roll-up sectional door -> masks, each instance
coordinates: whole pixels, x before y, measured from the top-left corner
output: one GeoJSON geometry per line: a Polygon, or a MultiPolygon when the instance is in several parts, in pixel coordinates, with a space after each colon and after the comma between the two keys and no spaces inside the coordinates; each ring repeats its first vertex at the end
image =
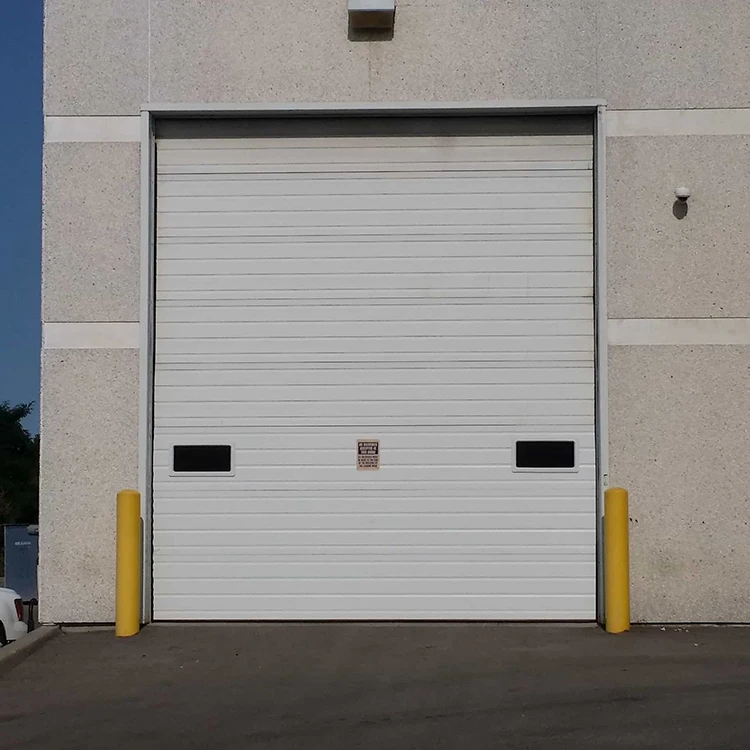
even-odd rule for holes
{"type": "Polygon", "coordinates": [[[153,617],[162,620],[489,620],[594,619],[596,599],[596,474],[595,470],[592,137],[552,136],[160,139],[157,143],[156,233],[156,346],[154,400],[153,550],[153,617]]]}

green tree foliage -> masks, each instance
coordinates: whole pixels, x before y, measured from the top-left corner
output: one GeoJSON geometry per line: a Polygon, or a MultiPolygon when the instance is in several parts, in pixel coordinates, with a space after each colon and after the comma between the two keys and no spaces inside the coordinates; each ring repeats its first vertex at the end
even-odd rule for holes
{"type": "Polygon", "coordinates": [[[11,405],[7,402],[0,402],[0,525],[10,523],[38,523],[38,515],[39,436],[34,437],[23,427],[22,422],[33,410],[33,403],[11,405]]]}

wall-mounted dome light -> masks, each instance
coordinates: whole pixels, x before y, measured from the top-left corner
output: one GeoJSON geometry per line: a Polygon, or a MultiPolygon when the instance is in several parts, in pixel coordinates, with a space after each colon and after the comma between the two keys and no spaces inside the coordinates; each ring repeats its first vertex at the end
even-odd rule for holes
{"type": "Polygon", "coordinates": [[[395,8],[396,0],[348,0],[349,18],[351,29],[371,29],[386,30],[393,29],[395,14],[395,8]]]}

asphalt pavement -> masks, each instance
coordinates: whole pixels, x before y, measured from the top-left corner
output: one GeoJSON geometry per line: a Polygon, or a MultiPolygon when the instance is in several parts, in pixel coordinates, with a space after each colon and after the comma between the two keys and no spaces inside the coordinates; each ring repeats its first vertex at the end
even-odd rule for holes
{"type": "Polygon", "coordinates": [[[116,639],[112,630],[66,630],[0,679],[0,748],[32,750],[198,748],[290,750],[328,748],[377,750],[428,749],[572,748],[747,749],[750,745],[750,628],[643,628],[615,637],[592,626],[530,625],[302,625],[149,626],[133,639],[116,639]]]}

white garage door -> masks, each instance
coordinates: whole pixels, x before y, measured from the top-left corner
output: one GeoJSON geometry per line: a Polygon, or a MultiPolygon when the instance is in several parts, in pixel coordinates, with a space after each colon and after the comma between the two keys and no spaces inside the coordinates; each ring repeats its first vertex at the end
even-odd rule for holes
{"type": "Polygon", "coordinates": [[[593,619],[595,615],[595,506],[592,185],[592,138],[587,136],[159,140],[157,145],[157,282],[153,513],[154,618],[158,619],[593,619]]]}

